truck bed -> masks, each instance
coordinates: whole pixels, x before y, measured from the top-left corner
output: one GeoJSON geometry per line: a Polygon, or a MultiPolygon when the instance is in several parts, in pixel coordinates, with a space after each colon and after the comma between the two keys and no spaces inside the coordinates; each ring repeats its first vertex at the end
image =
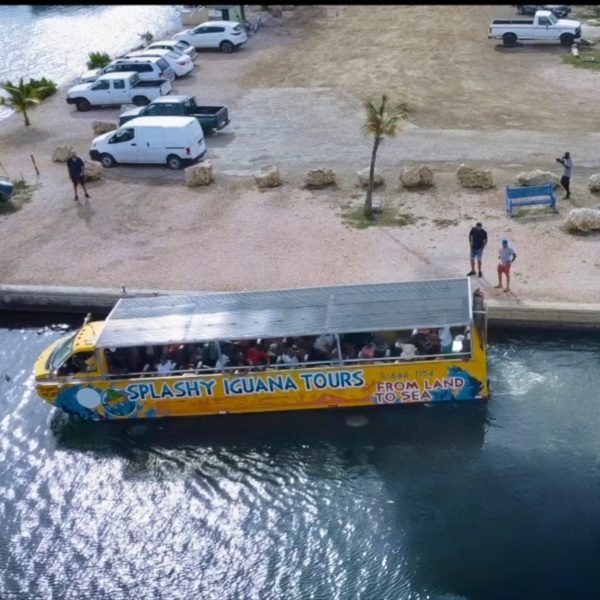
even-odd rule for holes
{"type": "Polygon", "coordinates": [[[495,19],[492,21],[492,25],[518,25],[533,26],[535,20],[531,19],[495,19]]]}
{"type": "Polygon", "coordinates": [[[131,85],[132,88],[153,87],[159,87],[167,80],[155,80],[151,81],[143,80],[145,81],[140,81],[132,86],[131,85]]]}

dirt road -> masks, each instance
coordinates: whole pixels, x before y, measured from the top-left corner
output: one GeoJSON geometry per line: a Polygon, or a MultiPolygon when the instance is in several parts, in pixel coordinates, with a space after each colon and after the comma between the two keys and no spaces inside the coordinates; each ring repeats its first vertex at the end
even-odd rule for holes
{"type": "Polygon", "coordinates": [[[0,160],[12,177],[35,181],[29,157],[33,152],[42,174],[32,200],[17,213],[0,216],[0,279],[3,283],[132,287],[170,289],[262,289],[370,281],[404,280],[465,275],[468,269],[468,231],[475,220],[483,220],[491,241],[485,256],[482,288],[494,296],[496,244],[508,235],[518,251],[512,299],[597,301],[598,236],[572,237],[562,230],[563,217],[571,206],[599,204],[586,188],[586,174],[597,168],[600,106],[591,100],[599,75],[561,65],[559,48],[505,52],[486,39],[489,19],[513,9],[481,6],[364,6],[312,7],[308,5],[271,20],[241,51],[232,55],[202,52],[194,76],[175,82],[177,92],[195,94],[203,104],[228,104],[233,119],[230,128],[206,139],[217,180],[212,187],[187,189],[182,173],[159,167],[122,166],[106,171],[103,180],[90,184],[90,203],[75,204],[64,164],[50,162],[56,145],[72,144],[85,156],[92,138],[92,120],[117,120],[119,109],[103,109],[79,114],[58,95],[32,111],[32,127],[24,128],[17,117],[0,123],[0,160]],[[396,140],[385,140],[378,163],[388,183],[382,196],[388,225],[357,229],[346,224],[348,215],[360,208],[364,194],[355,187],[356,169],[367,164],[371,143],[361,135],[363,96],[384,91],[413,107],[408,124],[396,140]],[[552,159],[569,148],[575,160],[573,203],[561,202],[562,213],[510,220],[504,213],[503,188],[525,165],[561,171],[552,159]],[[475,162],[492,168],[498,187],[488,192],[467,192],[458,186],[454,173],[459,162],[475,162]],[[426,192],[398,191],[397,178],[401,165],[426,161],[435,169],[436,187],[426,192]],[[315,193],[299,189],[306,168],[334,165],[340,187],[315,193]],[[282,189],[258,192],[250,175],[264,164],[279,163],[287,183],[282,189]]]}

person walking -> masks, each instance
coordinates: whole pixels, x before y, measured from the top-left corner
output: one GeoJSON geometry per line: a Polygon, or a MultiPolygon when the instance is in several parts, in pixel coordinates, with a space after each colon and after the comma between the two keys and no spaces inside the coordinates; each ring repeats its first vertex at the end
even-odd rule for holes
{"type": "Polygon", "coordinates": [[[487,233],[482,227],[482,223],[478,222],[470,231],[469,235],[470,251],[470,261],[471,269],[467,276],[475,275],[475,261],[477,258],[478,270],[478,277],[482,277],[482,254],[488,238],[487,233]]]}
{"type": "Polygon", "coordinates": [[[556,158],[556,161],[563,165],[564,169],[563,175],[561,178],[561,184],[564,188],[566,192],[564,199],[570,199],[570,181],[572,170],[572,162],[569,152],[565,152],[562,158],[556,158]]]}
{"type": "Polygon", "coordinates": [[[77,156],[76,151],[72,150],[69,158],[67,161],[67,166],[70,178],[73,184],[75,195],[74,200],[78,201],[77,187],[79,184],[83,188],[86,198],[90,198],[85,185],[85,171],[84,173],[85,166],[83,160],[77,156]]]}
{"type": "Polygon", "coordinates": [[[502,273],[506,274],[506,287],[504,291],[506,292],[510,291],[510,269],[517,256],[515,252],[508,244],[508,240],[503,239],[499,254],[499,263],[497,268],[498,278],[498,285],[494,286],[496,288],[502,288],[502,273]]]}

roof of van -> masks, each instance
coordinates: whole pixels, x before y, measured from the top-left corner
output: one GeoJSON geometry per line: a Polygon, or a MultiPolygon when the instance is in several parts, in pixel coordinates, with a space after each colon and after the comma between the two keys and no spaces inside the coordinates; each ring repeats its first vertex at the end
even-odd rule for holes
{"type": "Polygon", "coordinates": [[[267,338],[372,331],[402,330],[417,327],[437,327],[469,324],[472,320],[471,286],[468,277],[422,281],[332,286],[268,291],[169,295],[150,297],[121,298],[111,312],[97,341],[97,347],[120,347],[177,343],[193,343],[213,340],[267,338]]]}
{"type": "Polygon", "coordinates": [[[123,127],[138,126],[150,126],[159,127],[180,128],[187,127],[192,122],[198,123],[198,120],[192,116],[184,117],[186,116],[143,116],[141,117],[137,117],[126,122],[123,127]]]}

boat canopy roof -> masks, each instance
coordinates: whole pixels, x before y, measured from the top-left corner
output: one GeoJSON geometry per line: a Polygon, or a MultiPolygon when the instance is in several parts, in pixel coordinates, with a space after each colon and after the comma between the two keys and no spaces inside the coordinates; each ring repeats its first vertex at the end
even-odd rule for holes
{"type": "Polygon", "coordinates": [[[470,324],[472,320],[472,308],[470,282],[468,277],[426,281],[350,285],[265,291],[183,294],[120,299],[107,318],[96,345],[100,348],[204,342],[218,340],[294,337],[332,333],[374,332],[429,327],[438,327],[470,324]]]}

